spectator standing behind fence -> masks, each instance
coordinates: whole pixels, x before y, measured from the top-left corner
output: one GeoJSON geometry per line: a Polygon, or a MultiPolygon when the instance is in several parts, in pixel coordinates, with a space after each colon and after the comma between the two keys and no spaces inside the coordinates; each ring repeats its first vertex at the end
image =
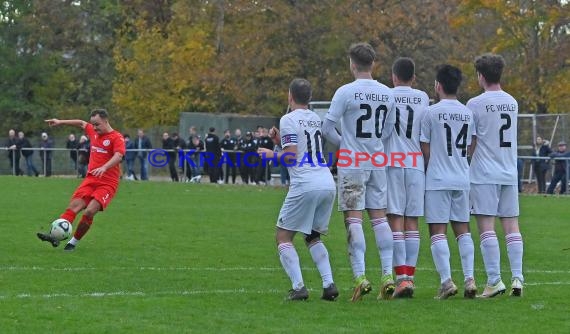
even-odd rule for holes
{"type": "MultiPolygon", "coordinates": [[[[549,161],[545,159],[537,159],[533,161],[533,167],[536,175],[537,181],[538,193],[545,193],[546,189],[546,174],[549,168],[549,161]]],[[[537,136],[535,143],[535,149],[532,155],[539,157],[549,157],[552,152],[548,141],[539,136],[537,136]]]]}
{"type": "MultiPolygon", "coordinates": [[[[192,125],[189,129],[189,137],[185,147],[189,150],[193,149],[196,150],[201,145],[193,145],[194,137],[196,137],[199,143],[200,141],[198,134],[197,136],[196,128],[192,125]]],[[[186,161],[186,174],[187,180],[194,182],[199,173],[198,167],[192,165],[186,161]]],[[[194,161],[200,155],[198,154],[193,154],[192,157],[194,161]]]]}
{"type": "MultiPolygon", "coordinates": [[[[273,142],[268,135],[268,131],[265,127],[261,127],[259,130],[258,148],[264,148],[273,151],[274,147],[274,143],[273,142]]],[[[257,178],[259,184],[264,185],[270,179],[267,175],[270,168],[269,162],[261,161],[258,167],[258,174],[257,178]]]]}
{"type": "Polygon", "coordinates": [[[204,159],[205,163],[208,167],[208,174],[210,179],[210,183],[223,183],[223,181],[219,179],[220,171],[219,163],[221,158],[221,150],[219,137],[215,133],[215,128],[210,126],[209,132],[205,139],[206,152],[208,152],[208,156],[207,159],[204,159]]]}
{"type": "Polygon", "coordinates": [[[19,160],[20,162],[20,150],[21,148],[19,140],[14,129],[10,129],[8,135],[8,139],[5,145],[8,150],[8,157],[10,165],[10,168],[12,175],[24,175],[20,167],[19,160]]]}
{"type": "Polygon", "coordinates": [[[174,182],[179,182],[178,174],[176,168],[176,160],[177,154],[175,145],[174,141],[167,132],[163,133],[162,148],[167,151],[168,157],[169,155],[168,163],[171,180],[174,182]]]}
{"type": "Polygon", "coordinates": [[[87,174],[87,167],[89,163],[90,153],[90,143],[87,136],[83,135],[80,138],[78,145],[78,177],[85,178],[87,174]]]}
{"type": "Polygon", "coordinates": [[[52,155],[53,153],[51,149],[55,146],[52,140],[45,131],[41,134],[40,151],[40,157],[42,161],[43,170],[44,176],[48,177],[52,175],[52,155]]]}
{"type": "Polygon", "coordinates": [[[22,150],[22,155],[24,156],[26,163],[26,171],[28,176],[36,175],[36,178],[39,174],[37,170],[33,164],[33,160],[32,156],[34,152],[35,151],[31,150],[32,146],[30,142],[25,136],[24,132],[20,131],[18,134],[19,141],[20,143],[20,147],[23,149],[28,149],[30,150],[22,150]]]}
{"type": "Polygon", "coordinates": [[[191,156],[193,164],[187,163],[187,177],[189,177],[189,182],[195,183],[199,183],[201,178],[200,169],[200,156],[205,149],[204,142],[200,139],[198,135],[193,135],[195,136],[191,137],[187,147],[189,152],[192,151],[196,151],[191,156]]]}
{"type": "MultiPolygon", "coordinates": [[[[175,155],[178,155],[178,153],[180,150],[184,150],[186,147],[186,142],[177,134],[179,133],[174,132],[171,137],[173,141],[173,143],[175,150],[176,150],[175,155]]],[[[183,172],[183,168],[181,168],[182,173],[183,172]]]]}
{"type": "Polygon", "coordinates": [[[134,170],[134,166],[137,153],[135,150],[135,146],[134,141],[131,140],[129,134],[125,134],[123,135],[125,142],[125,146],[126,150],[125,157],[127,176],[126,180],[138,180],[138,179],[134,170]]]}
{"type": "Polygon", "coordinates": [[[150,140],[144,134],[144,129],[138,129],[137,133],[137,137],[135,141],[135,149],[137,149],[137,159],[139,160],[141,167],[141,175],[140,173],[141,180],[148,180],[148,165],[147,158],[148,150],[153,149],[150,140]]]}
{"type": "Polygon", "coordinates": [[[245,184],[249,184],[256,185],[256,168],[258,161],[257,149],[257,145],[252,133],[248,131],[241,147],[240,150],[243,151],[243,160],[241,166],[240,173],[245,184]]]}
{"type": "MultiPolygon", "coordinates": [[[[567,186],[567,160],[555,160],[555,166],[553,175],[549,186],[546,194],[553,194],[558,182],[561,182],[561,185],[559,194],[565,194],[567,186]]],[[[570,152],[566,151],[567,146],[565,141],[560,141],[558,144],[558,151],[551,153],[550,156],[552,158],[566,158],[570,157],[570,152]]]]}
{"type": "MultiPolygon", "coordinates": [[[[234,137],[236,141],[236,151],[240,151],[243,146],[244,140],[245,140],[243,136],[242,137],[241,129],[237,128],[234,132],[234,137]]],[[[242,183],[245,183],[243,173],[242,175],[243,157],[243,153],[240,152],[240,154],[235,156],[235,161],[237,165],[236,165],[239,169],[240,176],[242,180],[242,183]]]]}
{"type": "Polygon", "coordinates": [[[68,139],[66,143],[66,148],[71,151],[69,151],[69,155],[72,162],[72,167],[76,172],[77,170],[77,157],[78,151],[77,153],[78,143],[74,133],[70,133],[68,137],[68,139]]]}
{"type": "Polygon", "coordinates": [[[236,153],[234,152],[237,148],[237,142],[236,138],[231,138],[231,133],[229,129],[224,131],[224,137],[221,142],[221,149],[226,155],[225,159],[226,163],[224,164],[225,168],[225,173],[224,171],[225,179],[225,183],[227,184],[229,180],[230,172],[232,177],[232,183],[235,184],[236,176],[236,153]]]}

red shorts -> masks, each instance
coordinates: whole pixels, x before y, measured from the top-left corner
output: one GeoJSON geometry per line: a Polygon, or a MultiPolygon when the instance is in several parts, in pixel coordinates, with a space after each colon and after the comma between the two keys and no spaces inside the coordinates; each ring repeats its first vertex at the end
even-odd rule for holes
{"type": "Polygon", "coordinates": [[[79,198],[81,199],[88,205],[91,200],[94,199],[101,204],[101,212],[109,205],[115,194],[118,187],[105,183],[98,179],[93,177],[87,177],[80,185],[76,190],[72,196],[72,199],[79,198]]]}

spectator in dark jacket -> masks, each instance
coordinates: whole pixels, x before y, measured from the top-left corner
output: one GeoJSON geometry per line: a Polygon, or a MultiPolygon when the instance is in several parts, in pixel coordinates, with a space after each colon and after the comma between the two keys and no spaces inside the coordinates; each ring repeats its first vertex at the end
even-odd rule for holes
{"type": "Polygon", "coordinates": [[[135,150],[135,146],[134,141],[132,141],[129,135],[130,134],[123,134],[124,137],[126,149],[125,158],[127,174],[127,179],[130,180],[138,180],[138,179],[134,170],[135,159],[136,159],[138,153],[135,150]]]}
{"type": "Polygon", "coordinates": [[[139,160],[141,167],[141,180],[148,180],[148,167],[147,158],[148,150],[153,149],[150,140],[144,134],[144,130],[138,128],[137,137],[134,141],[134,148],[138,150],[137,153],[137,159],[139,160]]]}
{"type": "MultiPolygon", "coordinates": [[[[536,159],[532,161],[535,174],[537,179],[538,193],[545,193],[546,189],[546,179],[545,181],[546,174],[549,168],[549,160],[545,159],[536,159]]],[[[542,157],[544,158],[549,157],[552,152],[548,142],[539,136],[536,138],[535,149],[533,155],[538,157],[542,157]]]]}
{"type": "Polygon", "coordinates": [[[23,150],[21,151],[23,156],[24,156],[26,163],[26,171],[28,176],[36,175],[36,178],[39,174],[33,163],[33,155],[34,151],[30,149],[32,146],[30,142],[25,136],[24,131],[19,131],[18,135],[20,142],[21,147],[23,150]]]}
{"type": "Polygon", "coordinates": [[[207,158],[204,159],[205,163],[205,167],[207,165],[208,172],[210,179],[210,183],[224,183],[220,178],[220,172],[221,168],[218,166],[221,158],[221,149],[219,137],[215,133],[215,128],[210,126],[209,132],[205,139],[205,145],[207,154],[207,158]]]}
{"type": "Polygon", "coordinates": [[[76,138],[74,133],[70,133],[72,134],[69,134],[68,139],[66,143],[66,148],[70,150],[69,152],[70,158],[72,162],[72,166],[74,170],[77,170],[77,156],[78,154],[77,149],[79,144],[76,138]]]}
{"type": "Polygon", "coordinates": [[[52,159],[53,151],[51,150],[54,146],[53,140],[50,138],[46,132],[41,133],[40,152],[40,157],[42,161],[43,170],[44,176],[48,177],[52,175],[52,159]]]}
{"type": "Polygon", "coordinates": [[[175,182],[179,181],[178,175],[176,167],[176,162],[177,152],[174,140],[173,140],[166,131],[163,135],[162,148],[167,151],[168,157],[169,157],[168,162],[169,169],[171,180],[175,182]]]}
{"type": "Polygon", "coordinates": [[[15,129],[9,129],[9,136],[5,146],[8,150],[8,157],[10,164],[10,168],[12,175],[23,175],[23,171],[20,168],[20,159],[21,155],[20,151],[21,147],[19,139],[16,135],[15,129]]]}
{"type": "MultiPolygon", "coordinates": [[[[553,175],[549,186],[547,192],[549,194],[553,194],[558,182],[561,182],[560,194],[565,194],[567,186],[567,160],[555,160],[555,166],[553,175]]],[[[550,158],[566,158],[570,157],[570,152],[566,152],[566,142],[560,141],[558,144],[558,151],[550,154],[550,158]]]]}

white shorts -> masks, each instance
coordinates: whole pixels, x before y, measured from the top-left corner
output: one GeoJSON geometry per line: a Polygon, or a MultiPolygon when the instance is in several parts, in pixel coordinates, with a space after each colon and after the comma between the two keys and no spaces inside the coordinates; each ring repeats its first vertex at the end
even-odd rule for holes
{"type": "Polygon", "coordinates": [[[339,211],[347,211],[352,210],[357,211],[361,211],[365,209],[386,209],[387,205],[387,189],[386,174],[385,170],[368,170],[346,169],[338,169],[338,203],[339,211]]]}
{"type": "Polygon", "coordinates": [[[388,188],[387,195],[387,213],[401,216],[416,217],[423,216],[424,212],[425,174],[419,170],[407,168],[387,167],[387,184],[388,188]]]}
{"type": "Polygon", "coordinates": [[[448,223],[449,221],[462,222],[469,222],[470,217],[469,202],[469,190],[425,190],[425,217],[427,223],[448,223]]]}
{"type": "Polygon", "coordinates": [[[334,204],[336,190],[314,190],[300,194],[291,196],[288,194],[285,199],[279,214],[278,220],[276,225],[285,230],[301,232],[305,234],[311,234],[312,230],[316,231],[322,234],[327,234],[329,223],[334,204]]]}
{"type": "Polygon", "coordinates": [[[519,203],[518,186],[514,185],[479,184],[471,184],[470,193],[471,213],[477,215],[482,215],[495,216],[503,218],[519,216],[519,203]]]}

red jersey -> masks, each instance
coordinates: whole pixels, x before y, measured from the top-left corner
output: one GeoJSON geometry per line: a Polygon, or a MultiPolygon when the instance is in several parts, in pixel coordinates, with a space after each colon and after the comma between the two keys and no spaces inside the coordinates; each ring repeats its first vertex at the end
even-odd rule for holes
{"type": "MultiPolygon", "coordinates": [[[[92,124],[88,123],[84,129],[86,134],[90,140],[90,153],[88,171],[91,171],[102,166],[110,160],[117,152],[124,155],[126,149],[124,139],[121,133],[114,130],[108,133],[101,135],[97,134],[94,129],[92,124]]],[[[98,178],[100,180],[104,183],[117,187],[120,179],[120,163],[119,163],[109,169],[98,178]]],[[[89,173],[87,177],[93,177],[89,173]]]]}

